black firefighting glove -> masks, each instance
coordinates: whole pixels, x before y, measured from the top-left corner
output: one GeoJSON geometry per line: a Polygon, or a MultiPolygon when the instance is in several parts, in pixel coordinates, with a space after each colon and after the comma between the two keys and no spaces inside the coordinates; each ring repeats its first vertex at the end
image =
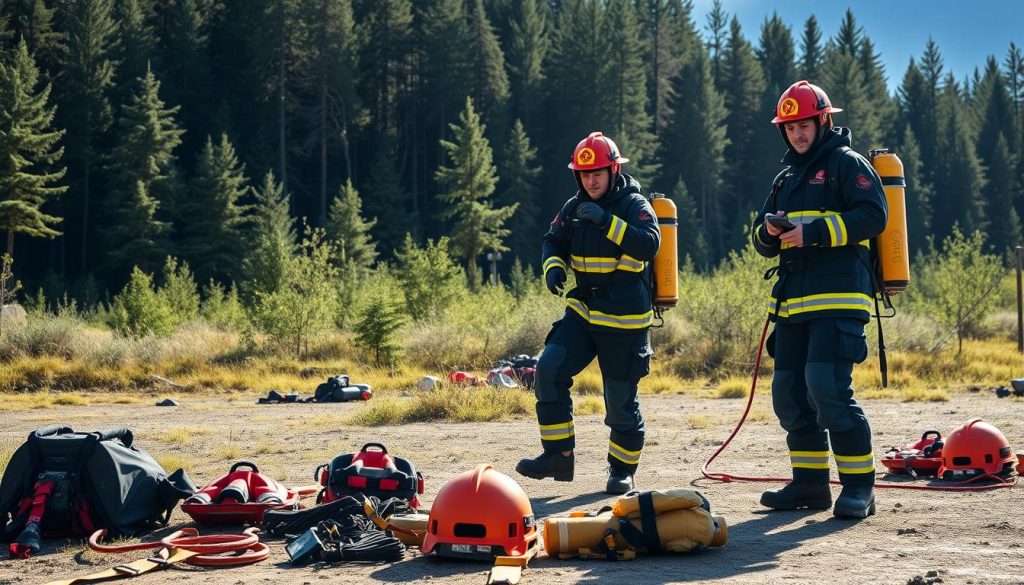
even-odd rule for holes
{"type": "Polygon", "coordinates": [[[599,226],[604,226],[609,220],[609,214],[598,205],[592,202],[584,202],[577,207],[576,214],[577,218],[590,221],[599,226]]]}
{"type": "Polygon", "coordinates": [[[547,289],[553,294],[561,297],[567,277],[566,273],[561,267],[553,267],[546,273],[545,278],[547,289]]]}

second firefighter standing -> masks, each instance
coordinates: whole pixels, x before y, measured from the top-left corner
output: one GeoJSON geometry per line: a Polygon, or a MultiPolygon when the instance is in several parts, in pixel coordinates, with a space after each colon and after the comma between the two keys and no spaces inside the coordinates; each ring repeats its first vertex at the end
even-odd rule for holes
{"type": "Polygon", "coordinates": [[[632,489],[644,442],[644,425],[637,394],[638,381],[648,374],[652,352],[648,332],[654,318],[649,270],[660,244],[658,221],[648,200],[640,193],[640,184],[631,176],[620,171],[626,161],[613,140],[595,131],[577,145],[569,165],[579,186],[577,194],[566,202],[556,216],[543,240],[542,262],[546,287],[554,294],[562,294],[570,267],[574,272],[577,286],[566,293],[567,307],[564,316],[552,327],[537,365],[535,393],[543,454],[535,458],[521,460],[515,469],[521,474],[534,479],[552,478],[560,482],[574,479],[575,433],[570,389],[574,378],[597,357],[603,377],[606,423],[610,428],[607,458],[610,468],[605,492],[619,495],[632,489]]]}
{"type": "Polygon", "coordinates": [[[776,326],[766,345],[775,362],[772,396],[774,410],[787,436],[793,479],[784,489],[764,491],[760,502],[771,509],[828,508],[833,504],[829,484],[829,449],[830,443],[843,488],[834,508],[835,516],[861,518],[875,513],[875,470],[870,426],[864,412],[853,397],[852,368],[868,356],[863,326],[869,321],[874,292],[869,259],[869,240],[883,231],[887,218],[887,204],[880,178],[866,159],[851,149],[851,130],[833,126],[832,114],[843,110],[833,107],[824,90],[803,80],[790,86],[780,97],[774,120],[788,148],[782,162],[787,166],[777,177],[751,232],[754,246],[762,256],[780,258],[768,311],[776,326]],[[770,215],[788,219],[795,227],[772,225],[770,215]]]}

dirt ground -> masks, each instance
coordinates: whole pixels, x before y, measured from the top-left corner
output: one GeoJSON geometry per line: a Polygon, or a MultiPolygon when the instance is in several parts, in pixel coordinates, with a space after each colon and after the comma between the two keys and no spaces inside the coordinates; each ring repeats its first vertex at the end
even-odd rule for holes
{"type": "MultiPolygon", "coordinates": [[[[704,399],[683,395],[642,397],[649,438],[637,480],[641,488],[697,487],[730,525],[727,545],[687,555],[642,558],[628,562],[558,560],[541,553],[524,573],[522,583],[630,583],[634,585],[701,582],[732,583],[890,583],[997,584],[1024,583],[1024,486],[974,493],[957,493],[884,489],[878,493],[878,514],[860,522],[833,519],[830,511],[767,512],[758,505],[759,492],[779,484],[709,481],[701,477],[700,465],[728,435],[742,411],[744,400],[704,399]]],[[[426,507],[447,479],[482,462],[518,479],[530,497],[537,519],[571,510],[596,509],[613,499],[603,494],[607,433],[600,416],[582,416],[575,422],[578,440],[576,480],[572,483],[528,480],[514,474],[515,461],[540,450],[535,422],[527,419],[479,424],[418,424],[374,429],[340,426],[340,417],[366,403],[261,405],[187,396],[180,407],[130,406],[78,406],[0,415],[0,444],[8,450],[20,444],[30,430],[53,423],[68,424],[81,431],[126,425],[134,431],[137,445],[163,461],[182,462],[200,487],[223,474],[234,459],[255,459],[263,470],[291,485],[310,484],[315,466],[370,441],[384,442],[392,452],[411,460],[426,475],[426,507]]],[[[173,569],[137,578],[144,582],[231,583],[392,583],[483,584],[489,567],[485,564],[438,560],[410,550],[403,561],[394,564],[338,565],[321,568],[291,568],[280,540],[271,540],[272,558],[257,565],[231,569],[173,569]]],[[[1024,402],[983,393],[956,393],[950,402],[925,404],[875,400],[864,403],[874,431],[877,458],[889,447],[906,444],[930,427],[945,433],[974,416],[996,423],[1017,451],[1024,451],[1024,402]]],[[[788,463],[784,437],[771,414],[768,396],[756,398],[753,418],[712,466],[712,471],[764,476],[787,475],[788,463]]],[[[0,583],[30,584],[91,573],[144,555],[108,556],[86,551],[80,542],[50,542],[42,555],[27,561],[0,560],[0,583]]],[[[171,528],[188,525],[190,519],[179,510],[172,517],[171,528]]]]}

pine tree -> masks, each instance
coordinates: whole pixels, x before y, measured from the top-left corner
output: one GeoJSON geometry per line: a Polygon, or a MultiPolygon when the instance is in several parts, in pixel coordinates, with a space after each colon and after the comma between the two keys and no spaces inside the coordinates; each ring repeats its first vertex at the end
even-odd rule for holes
{"type": "Polygon", "coordinates": [[[1002,135],[1010,154],[1017,152],[1017,147],[1013,106],[1004,78],[994,57],[989,56],[986,61],[984,75],[976,91],[976,110],[981,111],[977,148],[979,156],[985,166],[992,168],[992,160],[998,135],[1002,135]]]}
{"type": "Polygon", "coordinates": [[[374,364],[378,367],[394,368],[397,364],[402,348],[398,333],[405,321],[400,310],[388,296],[380,294],[372,299],[364,314],[363,318],[355,327],[357,346],[373,354],[374,364]]]}
{"type": "Polygon", "coordinates": [[[924,181],[919,145],[908,124],[904,130],[898,155],[903,163],[906,184],[905,193],[905,206],[907,217],[907,239],[911,258],[915,257],[917,251],[928,253],[928,245],[932,231],[932,186],[924,181]]]}
{"type": "Polygon", "coordinates": [[[55,184],[64,176],[66,169],[58,165],[64,150],[58,145],[65,131],[52,129],[56,107],[48,105],[51,89],[50,84],[38,89],[39,72],[28,50],[27,43],[21,39],[13,56],[9,59],[0,59],[0,227],[7,230],[6,253],[13,258],[14,233],[22,233],[34,237],[52,238],[61,234],[53,226],[62,220],[43,212],[42,207],[48,200],[64,192],[66,187],[55,184]]]}
{"type": "MultiPolygon", "coordinates": [[[[707,240],[707,230],[703,224],[703,218],[692,214],[682,213],[679,219],[678,234],[686,236],[677,238],[678,255],[681,267],[688,261],[703,272],[711,269],[710,260],[711,256],[707,240]]],[[[680,179],[669,196],[676,204],[678,209],[682,210],[691,209],[699,209],[697,202],[691,197],[684,181],[680,179]]]]}
{"type": "Polygon", "coordinates": [[[514,257],[526,258],[528,264],[534,264],[536,254],[543,231],[540,219],[538,198],[540,193],[537,184],[541,169],[535,165],[537,150],[531,146],[529,138],[521,121],[517,119],[512,127],[500,168],[500,182],[501,188],[496,198],[497,204],[503,206],[519,204],[511,220],[514,226],[507,240],[508,248],[514,257]]]}
{"type": "MultiPolygon", "coordinates": [[[[765,124],[764,114],[760,108],[765,82],[751,45],[743,36],[738,19],[734,17],[730,24],[730,34],[723,59],[721,90],[725,98],[725,107],[729,114],[726,134],[729,140],[725,150],[726,167],[724,192],[731,197],[722,202],[722,208],[733,211],[733,217],[726,217],[725,250],[744,245],[746,228],[749,218],[749,210],[759,208],[767,177],[751,175],[747,165],[764,154],[757,151],[757,133],[765,124]]],[[[712,248],[716,254],[714,260],[719,260],[717,243],[712,239],[712,248]]],[[[687,180],[690,190],[697,191],[697,186],[687,180]]]]}
{"type": "Polygon", "coordinates": [[[884,67],[879,54],[875,52],[874,45],[866,35],[862,37],[857,55],[864,78],[864,92],[868,100],[869,123],[866,128],[858,130],[858,143],[865,149],[881,147],[899,139],[897,120],[898,116],[895,102],[889,96],[884,67]]]}
{"type": "Polygon", "coordinates": [[[864,153],[870,148],[879,146],[881,130],[879,123],[879,111],[888,97],[883,82],[882,95],[871,95],[860,54],[865,38],[851,11],[847,10],[838,32],[826,51],[823,67],[824,85],[834,106],[844,109],[837,122],[852,129],[854,148],[864,153]]]}
{"type": "Polygon", "coordinates": [[[115,78],[116,94],[118,98],[114,102],[121,103],[127,101],[136,79],[144,76],[155,56],[157,41],[155,32],[151,23],[147,20],[146,15],[153,13],[152,0],[120,0],[114,7],[113,11],[117,25],[117,57],[118,65],[115,78]]]}
{"type": "Polygon", "coordinates": [[[724,88],[724,79],[723,64],[725,57],[727,38],[728,16],[724,11],[721,0],[714,0],[711,9],[706,17],[707,39],[706,44],[709,54],[713,77],[716,88],[724,88]]]}
{"type": "Polygon", "coordinates": [[[801,54],[799,68],[799,78],[818,85],[821,81],[821,68],[824,57],[824,52],[820,43],[822,36],[816,17],[812,14],[805,22],[801,43],[801,54]]]}
{"type": "Polygon", "coordinates": [[[951,235],[953,225],[958,223],[963,231],[971,233],[977,230],[984,230],[988,224],[985,214],[984,202],[981,198],[985,180],[975,149],[974,140],[960,87],[950,73],[945,79],[942,93],[939,97],[939,118],[942,122],[938,137],[938,157],[935,172],[935,183],[933,234],[938,242],[951,235]]]}
{"type": "Polygon", "coordinates": [[[2,46],[7,54],[13,54],[17,49],[17,41],[24,39],[44,81],[51,82],[58,75],[60,57],[64,50],[65,36],[59,27],[55,27],[55,14],[58,7],[48,7],[46,0],[8,0],[0,3],[0,20],[6,21],[9,32],[7,41],[2,46]]]}
{"type": "Polygon", "coordinates": [[[703,51],[692,17],[693,7],[692,1],[682,2],[675,0],[641,0],[637,2],[640,23],[643,31],[642,37],[648,39],[646,66],[648,96],[654,133],[657,137],[668,123],[672,113],[667,103],[671,95],[672,78],[676,76],[686,60],[693,57],[696,51],[703,51]]]}
{"type": "Polygon", "coordinates": [[[128,266],[136,265],[151,272],[166,255],[162,238],[167,228],[166,222],[158,218],[156,213],[160,201],[168,199],[175,156],[173,151],[180,143],[183,132],[174,119],[179,107],[166,108],[159,96],[160,84],[149,70],[146,76],[138,80],[138,89],[123,110],[118,124],[117,143],[111,154],[108,170],[112,186],[110,211],[107,222],[108,246],[113,251],[107,259],[108,268],[119,271],[128,266]]]}
{"type": "Polygon", "coordinates": [[[450,124],[453,140],[440,143],[447,153],[452,166],[441,166],[436,170],[435,179],[443,190],[439,197],[447,205],[442,214],[443,218],[455,221],[450,243],[455,251],[466,259],[470,285],[474,290],[480,287],[480,278],[477,257],[485,251],[508,251],[502,240],[511,232],[503,225],[516,211],[518,204],[494,208],[490,199],[494,191],[498,178],[493,164],[491,147],[484,136],[485,128],[475,110],[471,99],[467,97],[465,108],[459,118],[459,124],[450,124]]]}
{"type": "Polygon", "coordinates": [[[642,184],[648,184],[658,171],[658,163],[652,154],[658,149],[651,118],[647,111],[647,96],[644,60],[644,47],[632,0],[608,0],[605,18],[605,35],[612,46],[617,48],[616,66],[610,68],[600,81],[604,88],[601,94],[608,102],[603,131],[614,139],[618,145],[631,161],[630,174],[634,175],[642,184]]]}
{"type": "Polygon", "coordinates": [[[354,77],[358,64],[357,42],[351,4],[351,0],[315,0],[309,10],[303,12],[304,37],[308,40],[305,63],[300,72],[300,84],[307,95],[301,112],[308,132],[300,141],[303,153],[316,152],[319,169],[318,202],[318,225],[326,225],[329,204],[327,190],[330,148],[336,140],[341,146],[345,177],[350,178],[352,174],[348,140],[348,131],[353,119],[358,116],[358,99],[354,77]]]}
{"type": "MultiPolygon", "coordinates": [[[[87,274],[90,252],[90,236],[93,229],[93,215],[95,183],[94,173],[100,165],[108,131],[113,120],[110,96],[113,87],[115,70],[118,65],[115,56],[119,52],[116,22],[112,19],[112,0],[76,0],[68,4],[64,18],[67,29],[67,47],[63,63],[60,120],[68,132],[66,146],[74,187],[72,191],[75,214],[80,216],[79,235],[78,246],[81,275],[87,274]]],[[[102,196],[98,203],[103,206],[102,196]]]]}
{"type": "Polygon", "coordinates": [[[986,176],[987,182],[983,190],[983,197],[986,204],[987,215],[991,220],[987,240],[993,247],[995,252],[1000,255],[1007,253],[1022,242],[1022,228],[1020,216],[1015,208],[1015,201],[1019,192],[1016,175],[1016,166],[1004,137],[1001,133],[996,136],[995,146],[989,156],[986,176]]]}
{"type": "Polygon", "coordinates": [[[725,225],[722,202],[722,174],[725,167],[725,151],[729,145],[725,122],[728,116],[723,97],[714,86],[710,62],[705,53],[700,50],[693,60],[685,65],[673,82],[673,97],[668,103],[675,114],[663,134],[661,159],[667,161],[662,170],[662,183],[676,185],[676,190],[670,195],[681,194],[676,200],[678,209],[694,209],[699,220],[696,230],[709,249],[693,251],[691,255],[697,264],[705,268],[709,260],[724,256],[724,241],[723,232],[725,225]],[[683,207],[682,195],[685,191],[693,207],[683,207]],[[701,144],[701,148],[689,148],[694,144],[701,144]]]}
{"type": "MultiPolygon", "coordinates": [[[[470,42],[470,32],[462,0],[440,0],[426,8],[422,37],[423,61],[422,65],[423,79],[423,97],[426,101],[425,110],[430,118],[428,139],[441,140],[447,136],[448,124],[467,96],[475,73],[472,69],[471,58],[467,51],[451,50],[452,47],[467,47],[470,42]]],[[[444,158],[441,149],[431,148],[433,155],[428,161],[433,163],[444,158]]]]}
{"type": "MultiPolygon", "coordinates": [[[[613,61],[606,56],[617,53],[604,34],[604,13],[601,2],[594,0],[567,0],[562,6],[556,31],[548,74],[551,95],[548,104],[545,125],[548,136],[569,137],[559,139],[564,141],[576,140],[594,130],[599,130],[607,115],[601,95],[604,87],[602,81],[608,73],[613,61]],[[589,96],[585,100],[579,96],[589,96]]],[[[557,160],[564,160],[567,153],[558,151],[557,160]]],[[[616,140],[622,140],[617,136],[612,137],[616,140]]]]}
{"type": "Polygon", "coordinates": [[[471,60],[470,95],[482,119],[487,121],[496,127],[506,128],[505,118],[509,95],[509,81],[505,65],[505,57],[492,25],[485,12],[482,0],[474,0],[468,14],[468,35],[471,60]]]}
{"type": "Polygon", "coordinates": [[[511,116],[522,120],[526,128],[532,131],[539,123],[537,119],[542,108],[541,98],[545,92],[544,85],[545,78],[544,65],[549,49],[550,42],[549,38],[550,30],[540,6],[542,0],[525,0],[517,3],[518,12],[510,23],[511,36],[506,44],[511,102],[511,116]]]}
{"type": "Polygon", "coordinates": [[[361,212],[361,200],[358,192],[350,180],[341,186],[339,192],[332,202],[327,230],[327,236],[337,243],[340,263],[344,265],[349,263],[364,272],[372,267],[378,255],[375,244],[370,236],[370,232],[377,223],[377,219],[365,220],[361,212]]]}
{"type": "Polygon", "coordinates": [[[248,236],[251,242],[244,264],[245,280],[248,288],[243,291],[251,300],[258,293],[269,293],[279,290],[283,285],[285,277],[286,267],[296,248],[296,234],[294,222],[289,212],[289,196],[275,177],[272,171],[268,170],[261,184],[254,191],[255,203],[249,209],[248,219],[252,229],[248,236]]]}
{"type": "Polygon", "coordinates": [[[377,223],[372,231],[374,239],[379,243],[382,253],[387,257],[391,255],[407,233],[414,233],[417,229],[417,218],[410,210],[410,195],[402,185],[396,168],[392,151],[394,140],[388,137],[382,137],[378,142],[377,151],[370,167],[368,183],[362,188],[368,216],[387,219],[377,223]]]}
{"type": "Polygon", "coordinates": [[[409,47],[412,36],[412,13],[411,0],[376,0],[365,4],[364,13],[357,16],[356,21],[364,23],[361,35],[366,41],[361,60],[365,65],[366,89],[372,116],[373,131],[376,136],[389,135],[397,130],[397,109],[399,86],[404,80],[409,67],[409,47]]]}
{"type": "Polygon", "coordinates": [[[192,265],[199,280],[205,281],[213,278],[226,283],[241,279],[240,269],[245,250],[244,219],[245,209],[241,201],[248,191],[245,165],[239,162],[234,148],[226,134],[222,134],[218,143],[214,144],[209,137],[199,158],[189,197],[182,210],[183,221],[180,227],[180,255],[192,265]]]}
{"type": "Polygon", "coordinates": [[[202,149],[201,137],[211,131],[211,117],[207,109],[212,102],[210,73],[208,57],[208,19],[211,12],[212,0],[176,0],[168,5],[163,32],[161,36],[165,85],[168,102],[181,106],[180,121],[185,130],[179,156],[187,164],[191,163],[202,149]]]}

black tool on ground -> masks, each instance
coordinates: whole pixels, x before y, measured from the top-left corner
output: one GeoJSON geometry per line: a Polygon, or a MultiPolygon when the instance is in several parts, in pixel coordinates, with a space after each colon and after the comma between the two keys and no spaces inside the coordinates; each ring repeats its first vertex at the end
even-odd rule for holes
{"type": "Polygon", "coordinates": [[[778,216],[770,213],[765,216],[766,221],[774,227],[785,232],[793,229],[797,226],[787,218],[782,216],[778,216]]]}
{"type": "Polygon", "coordinates": [[[286,550],[293,565],[302,565],[314,562],[336,563],[341,562],[358,562],[397,561],[403,558],[406,548],[404,544],[390,533],[379,529],[369,520],[364,517],[351,516],[344,522],[326,519],[286,544],[286,550]]]}
{"type": "Polygon", "coordinates": [[[328,378],[326,382],[319,385],[316,389],[313,400],[317,402],[343,402],[363,400],[369,400],[372,396],[372,388],[366,384],[352,384],[348,375],[344,374],[328,378]]]}
{"type": "MultiPolygon", "coordinates": [[[[343,521],[351,516],[367,516],[362,498],[344,497],[334,501],[303,510],[268,510],[263,517],[262,531],[276,537],[294,537],[326,520],[343,521]]],[[[378,516],[385,518],[398,514],[410,514],[416,511],[406,500],[399,498],[392,498],[382,501],[374,496],[367,499],[378,516]]]]}
{"type": "Polygon", "coordinates": [[[374,442],[365,444],[358,452],[338,455],[330,463],[318,466],[313,475],[323,487],[317,498],[317,503],[328,502],[344,497],[359,494],[381,498],[400,497],[409,501],[413,508],[419,508],[418,494],[424,494],[424,478],[407,459],[390,454],[383,444],[374,442]]]}

